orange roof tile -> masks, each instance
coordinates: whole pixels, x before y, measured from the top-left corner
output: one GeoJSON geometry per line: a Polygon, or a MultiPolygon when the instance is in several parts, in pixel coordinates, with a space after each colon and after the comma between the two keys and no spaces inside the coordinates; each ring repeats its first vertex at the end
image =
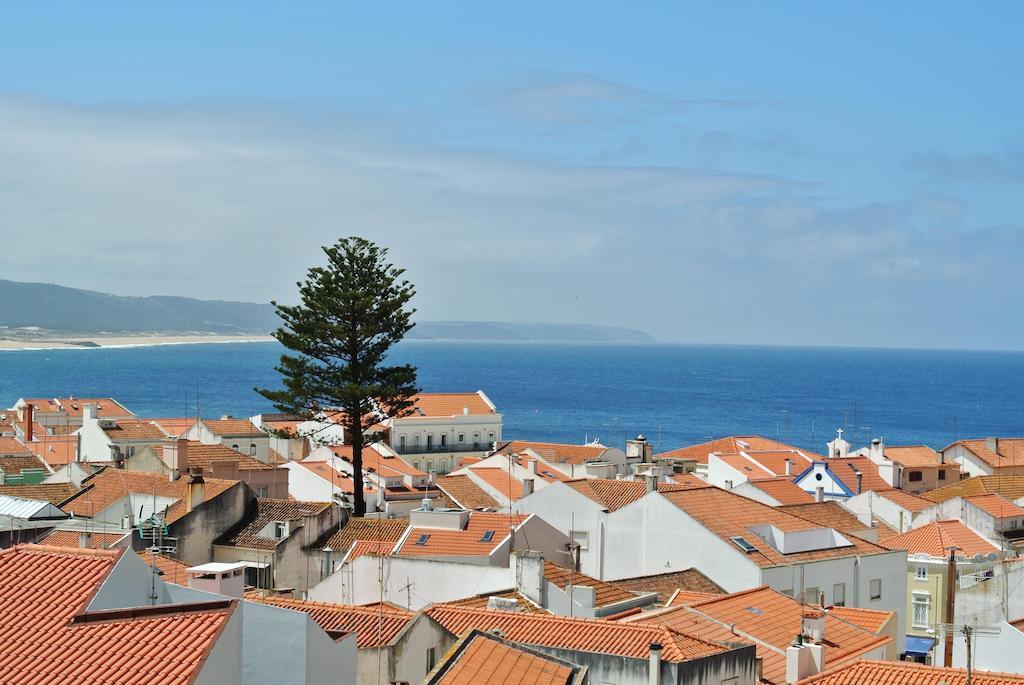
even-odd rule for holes
{"type": "Polygon", "coordinates": [[[924,498],[934,502],[942,502],[954,497],[996,493],[1013,500],[1024,497],[1024,475],[992,475],[990,476],[976,476],[921,494],[924,498]]]}
{"type": "Polygon", "coordinates": [[[757,474],[761,471],[767,472],[767,476],[756,476],[760,477],[767,477],[784,476],[786,472],[786,460],[790,462],[791,473],[795,476],[813,463],[814,459],[801,451],[794,450],[747,450],[740,454],[721,454],[717,456],[739,470],[745,473],[744,467],[755,466],[753,473],[757,474]]]}
{"type": "Polygon", "coordinates": [[[751,450],[759,451],[770,450],[796,450],[796,447],[760,436],[730,436],[699,444],[680,448],[655,455],[655,459],[695,459],[698,463],[707,464],[710,453],[734,453],[751,450]]]}
{"type": "Polygon", "coordinates": [[[1024,466],[1024,438],[997,438],[994,452],[990,447],[986,439],[961,440],[947,447],[943,451],[947,450],[951,447],[959,445],[976,456],[994,470],[1005,468],[1024,466]]]}
{"type": "Polygon", "coordinates": [[[77,459],[78,449],[78,441],[77,436],[40,436],[39,441],[35,441],[28,444],[29,449],[40,458],[54,468],[65,465],[77,459]]]}
{"type": "Polygon", "coordinates": [[[489,414],[496,414],[495,410],[478,391],[473,393],[421,393],[413,397],[414,404],[413,412],[408,418],[427,418],[460,416],[465,414],[464,409],[468,409],[470,415],[489,414]]]}
{"type": "Polygon", "coordinates": [[[734,536],[743,536],[755,550],[745,555],[748,559],[762,567],[793,564],[801,561],[885,553],[886,549],[855,536],[847,536],[851,546],[783,554],[752,532],[750,527],[769,524],[785,532],[818,528],[822,526],[784,511],[718,488],[710,487],[661,493],[667,500],[679,507],[709,530],[727,542],[734,536]]]}
{"type": "Polygon", "coordinates": [[[103,429],[109,438],[114,441],[160,441],[166,439],[166,435],[160,427],[150,421],[132,420],[123,420],[103,429]]]}
{"type": "Polygon", "coordinates": [[[896,504],[902,508],[912,513],[917,513],[933,505],[932,501],[904,491],[895,489],[876,491],[876,496],[882,497],[896,504]]]}
{"type": "Polygon", "coordinates": [[[60,504],[80,491],[72,483],[41,483],[30,485],[0,485],[0,495],[43,501],[48,501],[56,506],[60,506],[60,504]]]}
{"type": "Polygon", "coordinates": [[[154,564],[161,573],[161,577],[163,581],[187,587],[189,576],[187,572],[188,566],[180,561],[165,554],[156,554],[146,551],[138,551],[137,553],[142,560],[148,565],[153,566],[154,564]]]}
{"type": "MultiPolygon", "coordinates": [[[[925,445],[915,445],[911,446],[884,446],[883,450],[885,458],[901,464],[907,468],[919,468],[936,467],[940,465],[940,454],[933,449],[925,445]]],[[[947,465],[958,470],[958,466],[952,463],[947,465]]]]}
{"type": "Polygon", "coordinates": [[[602,445],[579,445],[519,440],[507,442],[496,451],[503,454],[519,454],[528,449],[532,450],[548,462],[553,463],[583,464],[587,462],[598,460],[609,448],[602,445]]]}
{"type": "Polygon", "coordinates": [[[673,474],[668,477],[673,483],[690,487],[706,487],[710,484],[693,473],[683,473],[679,474],[673,474]]]}
{"type": "Polygon", "coordinates": [[[862,473],[861,491],[885,491],[893,489],[881,476],[877,465],[865,456],[854,456],[842,458],[831,458],[824,461],[835,476],[839,478],[849,490],[857,495],[858,489],[856,476],[857,472],[862,473]]]}
{"type": "Polygon", "coordinates": [[[241,453],[222,444],[206,444],[196,441],[188,441],[187,457],[188,467],[192,469],[201,469],[207,473],[213,471],[213,462],[232,462],[237,463],[237,468],[241,471],[251,471],[272,470],[276,467],[246,454],[241,453]]]}
{"type": "MultiPolygon", "coordinates": [[[[275,521],[285,522],[300,521],[307,517],[316,517],[326,512],[334,505],[330,502],[312,502],[283,499],[258,498],[256,515],[244,525],[215,540],[214,545],[266,550],[274,549],[288,538],[261,537],[260,532],[275,521]]],[[[294,532],[297,528],[292,528],[289,532],[294,532]]],[[[310,544],[314,541],[310,539],[306,544],[310,544]]]]}
{"type": "Polygon", "coordinates": [[[182,436],[189,431],[196,421],[196,418],[153,418],[148,420],[163,430],[168,437],[176,438],[182,436]]]}
{"type": "Polygon", "coordinates": [[[884,540],[878,543],[888,549],[905,550],[910,554],[925,554],[938,558],[948,558],[948,548],[955,546],[961,548],[956,556],[971,557],[981,554],[987,554],[1000,551],[999,549],[959,521],[950,520],[934,522],[884,540]]]}
{"type": "Polygon", "coordinates": [[[677,590],[698,592],[712,594],[721,594],[725,591],[713,581],[696,569],[692,568],[680,571],[609,581],[614,585],[633,592],[656,592],[660,602],[666,603],[677,590]]]}
{"type": "MultiPolygon", "coordinates": [[[[87,531],[71,530],[54,530],[48,535],[41,539],[39,543],[51,546],[73,548],[81,548],[81,533],[87,531]]],[[[116,543],[124,540],[128,533],[120,532],[115,533],[101,532],[89,532],[89,549],[112,549],[116,543]]]]}
{"type": "Polygon", "coordinates": [[[31,450],[22,442],[12,437],[0,436],[0,456],[23,455],[32,455],[31,450]]]}
{"type": "Polygon", "coordinates": [[[570,585],[591,587],[595,589],[595,606],[604,607],[622,602],[636,599],[638,595],[619,587],[611,584],[572,570],[558,566],[551,562],[544,561],[544,576],[547,581],[564,590],[570,585]]]}
{"type": "Polygon", "coordinates": [[[781,505],[789,505],[810,503],[814,502],[814,497],[791,481],[793,477],[780,476],[773,478],[768,478],[751,481],[751,485],[759,489],[781,505]]]}
{"type": "Polygon", "coordinates": [[[94,398],[65,397],[57,398],[23,399],[24,403],[34,405],[36,413],[55,413],[61,411],[71,417],[81,417],[83,412],[83,405],[92,404],[97,408],[97,417],[101,418],[110,417],[123,417],[132,416],[132,412],[111,398],[94,398]]]}
{"type": "Polygon", "coordinates": [[[676,663],[723,652],[725,648],[713,643],[658,626],[630,625],[612,621],[570,618],[532,613],[496,611],[458,607],[440,604],[426,610],[425,614],[452,634],[459,635],[471,628],[488,631],[499,629],[505,637],[513,642],[641,659],[648,659],[650,643],[657,642],[663,645],[663,661],[676,663]]]}
{"type": "Polygon", "coordinates": [[[998,519],[1018,517],[1024,516],[1024,509],[999,494],[987,494],[985,495],[976,495],[965,498],[966,501],[998,519]]]}
{"type": "Polygon", "coordinates": [[[772,478],[778,474],[766,468],[754,460],[750,460],[745,456],[741,454],[715,454],[716,458],[742,474],[748,480],[753,481],[761,479],[772,478]]]}
{"type": "Polygon", "coordinates": [[[800,517],[808,521],[846,533],[854,534],[872,527],[865,524],[854,514],[835,501],[812,502],[779,507],[786,512],[800,517]]]}
{"type": "Polygon", "coordinates": [[[860,627],[874,634],[879,634],[888,622],[894,618],[894,612],[846,606],[832,606],[827,609],[829,615],[846,622],[860,627]]]}
{"type": "Polygon", "coordinates": [[[214,434],[220,437],[236,437],[247,436],[255,438],[268,436],[265,432],[258,428],[249,419],[241,419],[229,418],[227,419],[202,419],[202,424],[214,434]]]}
{"type": "MultiPolygon", "coordinates": [[[[389,454],[383,455],[371,447],[367,447],[362,450],[361,458],[363,471],[377,472],[382,476],[387,477],[404,476],[423,477],[429,474],[416,468],[400,457],[389,454]]],[[[353,461],[352,449],[350,445],[331,446],[332,453],[349,463],[353,461]]]]}
{"type": "Polygon", "coordinates": [[[539,606],[524,595],[512,590],[505,590],[503,591],[493,592],[474,596],[463,599],[447,602],[446,605],[451,606],[483,609],[487,609],[491,597],[496,597],[508,600],[512,600],[516,602],[520,611],[524,611],[534,613],[551,613],[539,606]]]}
{"type": "MultiPolygon", "coordinates": [[[[177,501],[167,509],[165,523],[172,523],[187,513],[185,509],[185,502],[188,486],[186,477],[171,481],[164,475],[153,473],[108,468],[90,476],[82,482],[82,490],[65,502],[62,508],[69,512],[74,511],[79,516],[90,516],[105,509],[130,493],[151,495],[155,486],[157,496],[172,498],[177,501]]],[[[210,501],[240,481],[204,478],[204,501],[210,501]]]]}
{"type": "Polygon", "coordinates": [[[408,534],[397,551],[398,556],[458,556],[469,557],[490,555],[509,535],[512,528],[517,527],[530,516],[520,514],[512,515],[500,513],[472,511],[464,529],[458,530],[440,528],[410,527],[408,534]],[[425,535],[426,539],[420,542],[425,535]]]}
{"type": "MultiPolygon", "coordinates": [[[[350,478],[342,474],[324,461],[308,461],[304,460],[296,463],[311,472],[340,490],[344,493],[350,495],[354,493],[354,481],[350,478]]],[[[376,492],[376,488],[364,480],[363,487],[364,493],[369,493],[376,492]]]]}
{"type": "Polygon", "coordinates": [[[457,475],[438,477],[436,483],[438,487],[460,506],[467,509],[498,509],[501,505],[481,488],[467,475],[457,475]]]}
{"type": "Polygon", "coordinates": [[[665,605],[668,606],[685,606],[714,597],[717,593],[698,592],[683,590],[676,590],[665,605]]]}
{"type": "Polygon", "coordinates": [[[510,501],[522,499],[524,491],[522,481],[513,476],[507,471],[499,467],[490,467],[472,466],[471,468],[473,475],[489,485],[510,501]]]}
{"type": "Polygon", "coordinates": [[[50,474],[50,469],[46,464],[31,452],[27,452],[23,454],[15,456],[0,456],[0,470],[9,476],[19,475],[24,470],[40,470],[45,474],[50,474]]]}
{"type": "Polygon", "coordinates": [[[438,668],[435,674],[425,682],[431,685],[476,685],[480,683],[495,685],[568,685],[573,682],[577,667],[547,655],[517,646],[496,636],[474,631],[455,645],[451,654],[438,668]]]}
{"type": "Polygon", "coordinates": [[[355,517],[349,519],[343,527],[329,538],[325,544],[337,553],[344,553],[358,540],[372,541],[377,540],[382,540],[390,543],[389,550],[401,537],[408,527],[408,519],[386,519],[355,517]]]}
{"type": "MultiPolygon", "coordinates": [[[[822,673],[800,681],[800,685],[863,685],[869,683],[873,685],[967,685],[967,670],[941,667],[901,661],[860,660],[834,668],[829,668],[822,673]]],[[[1021,685],[1024,681],[1024,675],[992,672],[975,669],[972,673],[971,681],[972,685],[1021,685]]]]}
{"type": "Polygon", "coordinates": [[[389,645],[402,629],[406,627],[415,615],[413,612],[389,605],[359,606],[299,600],[276,596],[264,596],[251,592],[245,595],[246,600],[268,605],[304,612],[325,631],[355,633],[359,650],[389,645]]]}
{"type": "Polygon", "coordinates": [[[0,681],[11,685],[62,682],[131,682],[158,685],[192,683],[235,607],[235,601],[193,605],[194,610],[176,610],[163,606],[84,613],[86,604],[106,578],[124,551],[119,552],[26,545],[0,551],[0,681]]]}
{"type": "MultiPolygon", "coordinates": [[[[648,493],[646,480],[586,479],[567,480],[565,484],[609,511],[615,511],[641,498],[648,493]]],[[[659,483],[657,487],[659,492],[669,492],[690,489],[708,488],[712,486],[705,482],[698,479],[685,484],[675,483],[659,483]]]]}

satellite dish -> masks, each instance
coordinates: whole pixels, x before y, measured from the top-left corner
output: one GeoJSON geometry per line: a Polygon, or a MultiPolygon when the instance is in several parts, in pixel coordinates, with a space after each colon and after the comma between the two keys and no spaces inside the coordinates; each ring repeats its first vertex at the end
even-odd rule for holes
{"type": "Polygon", "coordinates": [[[974,556],[973,559],[974,563],[981,563],[988,560],[988,555],[979,553],[974,556]]]}

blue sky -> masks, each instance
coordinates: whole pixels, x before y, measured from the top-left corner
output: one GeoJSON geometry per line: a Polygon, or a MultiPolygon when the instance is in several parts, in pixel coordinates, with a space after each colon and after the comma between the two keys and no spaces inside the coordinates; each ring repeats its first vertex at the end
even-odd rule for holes
{"type": "Polygon", "coordinates": [[[354,232],[386,243],[420,289],[417,305],[424,318],[585,322],[640,327],[667,341],[741,343],[1024,348],[1024,326],[1011,313],[1023,292],[1024,137],[1018,35],[1024,9],[1017,4],[710,3],[702,7],[665,4],[519,3],[500,10],[482,3],[436,3],[391,7],[306,3],[299,8],[249,2],[217,5],[27,4],[0,9],[0,234],[32,236],[0,251],[0,278],[49,281],[127,294],[163,293],[251,300],[287,299],[320,245],[354,232]]]}

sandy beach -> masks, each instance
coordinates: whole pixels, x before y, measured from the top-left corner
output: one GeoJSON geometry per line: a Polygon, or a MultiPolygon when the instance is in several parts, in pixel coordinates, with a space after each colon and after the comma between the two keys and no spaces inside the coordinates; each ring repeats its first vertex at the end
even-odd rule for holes
{"type": "Polygon", "coordinates": [[[189,344],[216,343],[268,342],[275,339],[269,336],[240,335],[236,336],[224,335],[190,335],[170,336],[116,336],[108,337],[92,336],[29,340],[0,340],[0,350],[65,349],[113,348],[189,344]]]}

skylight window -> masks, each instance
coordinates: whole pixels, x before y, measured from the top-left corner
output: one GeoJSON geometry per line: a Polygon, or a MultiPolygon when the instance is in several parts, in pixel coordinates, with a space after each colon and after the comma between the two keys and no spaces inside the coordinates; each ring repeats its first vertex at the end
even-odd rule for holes
{"type": "Polygon", "coordinates": [[[494,531],[485,531],[482,536],[481,539],[482,542],[489,542],[493,541],[494,531]]]}
{"type": "Polygon", "coordinates": [[[419,546],[425,546],[430,536],[429,534],[421,534],[415,544],[419,546]]]}
{"type": "Polygon", "coordinates": [[[757,551],[756,547],[742,536],[734,536],[729,539],[742,550],[747,554],[757,551]]]}

